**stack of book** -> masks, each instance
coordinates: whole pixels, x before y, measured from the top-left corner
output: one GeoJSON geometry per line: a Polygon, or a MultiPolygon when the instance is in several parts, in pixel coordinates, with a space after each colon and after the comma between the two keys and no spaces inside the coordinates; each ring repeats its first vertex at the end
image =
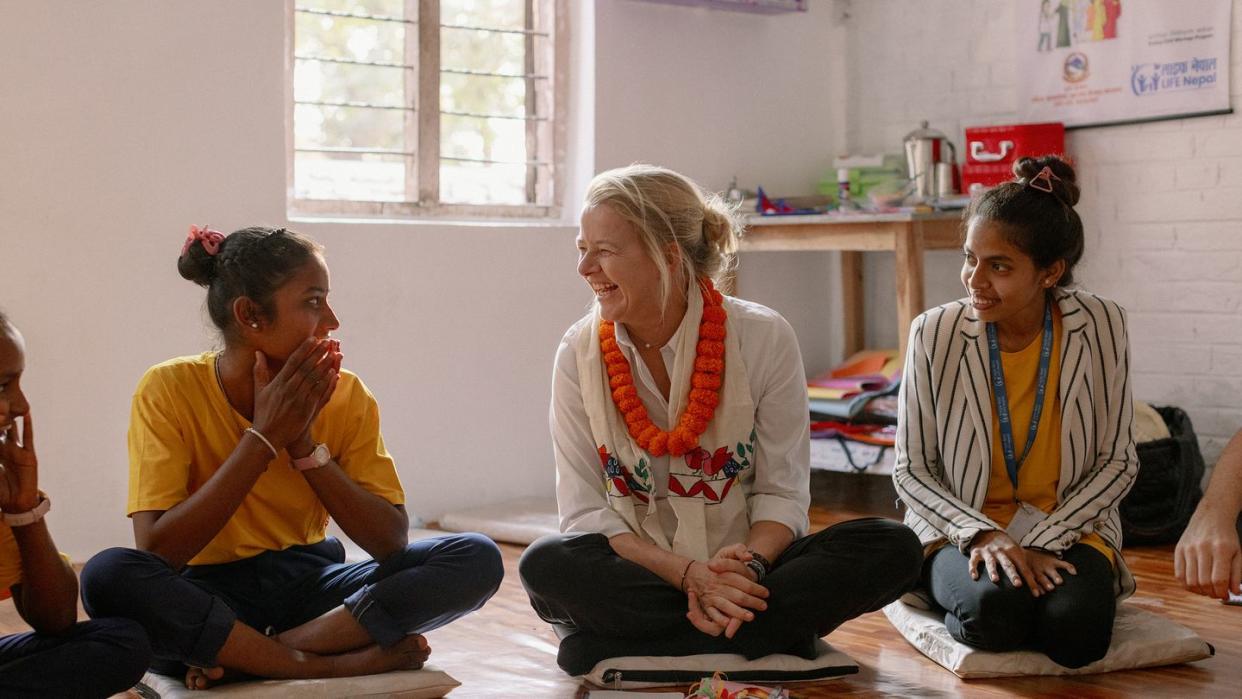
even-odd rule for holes
{"type": "Polygon", "coordinates": [[[883,474],[891,472],[893,450],[885,448],[893,445],[898,406],[897,397],[901,379],[901,362],[895,350],[865,350],[854,355],[838,366],[808,380],[811,426],[811,468],[831,471],[860,472],[883,474]]]}
{"type": "Polygon", "coordinates": [[[872,399],[894,397],[900,387],[902,366],[896,350],[864,350],[852,356],[840,365],[808,380],[811,420],[857,420],[869,411],[875,413],[875,422],[896,422],[895,400],[878,401],[871,407],[872,399]]]}

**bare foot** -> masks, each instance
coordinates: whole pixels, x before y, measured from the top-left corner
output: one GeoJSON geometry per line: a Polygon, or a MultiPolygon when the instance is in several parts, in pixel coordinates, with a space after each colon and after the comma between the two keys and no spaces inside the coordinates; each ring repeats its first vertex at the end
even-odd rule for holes
{"type": "Polygon", "coordinates": [[[393,657],[394,666],[388,669],[394,670],[399,669],[414,670],[421,669],[430,655],[431,649],[425,637],[418,634],[413,634],[407,636],[395,645],[381,652],[393,657]]]}
{"type": "Polygon", "coordinates": [[[188,668],[185,678],[185,685],[187,689],[194,690],[206,689],[210,687],[224,676],[224,668],[220,667],[204,668],[192,666],[188,668]]]}
{"type": "Polygon", "coordinates": [[[416,670],[421,668],[428,658],[431,651],[429,644],[423,636],[415,634],[407,636],[392,647],[385,649],[372,645],[358,651],[332,656],[336,662],[335,675],[342,676],[377,674],[397,670],[416,670]]]}

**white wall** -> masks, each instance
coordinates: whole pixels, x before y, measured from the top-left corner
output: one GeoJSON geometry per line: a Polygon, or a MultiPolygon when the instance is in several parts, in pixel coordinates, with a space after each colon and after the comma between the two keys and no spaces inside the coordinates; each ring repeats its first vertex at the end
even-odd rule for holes
{"type": "MultiPolygon", "coordinates": [[[[37,415],[42,484],[56,502],[50,522],[60,548],[79,559],[105,546],[132,542],[124,510],[127,474],[125,441],[130,395],[143,370],[160,360],[213,347],[217,341],[202,312],[203,291],[178,277],[174,260],[190,222],[228,230],[251,224],[285,225],[284,2],[115,0],[107,3],[0,0],[0,197],[0,302],[28,337],[29,353],[25,384],[37,415]]],[[[360,374],[380,399],[387,445],[396,457],[412,511],[432,520],[447,509],[551,491],[553,480],[546,416],[552,355],[563,330],[586,309],[590,296],[574,273],[573,227],[566,225],[453,226],[444,224],[299,222],[294,225],[326,245],[346,365],[360,374]]],[[[645,159],[681,169],[710,187],[723,188],[732,174],[786,193],[806,191],[825,169],[840,137],[840,107],[824,86],[844,45],[826,4],[805,15],[766,17],[617,0],[570,4],[576,16],[576,90],[582,99],[571,134],[598,147],[571,149],[576,193],[591,170],[645,159]],[[598,52],[590,47],[598,26],[598,52]]],[[[752,254],[743,262],[742,290],[792,316],[817,319],[808,298],[831,298],[829,260],[752,254]],[[805,289],[777,282],[792,272],[812,280],[805,289]]],[[[802,340],[827,347],[830,329],[815,321],[802,340]]]]}
{"type": "MultiPolygon", "coordinates": [[[[284,82],[284,2],[27,2],[0,0],[0,224],[0,303],[21,327],[30,343],[26,387],[37,415],[42,484],[53,496],[52,529],[61,548],[77,558],[103,547],[133,541],[124,511],[127,474],[125,438],[132,389],[145,368],[168,357],[202,351],[217,342],[202,313],[203,291],[176,275],[175,260],[189,223],[208,224],[226,231],[248,224],[285,225],[284,82]]],[[[582,313],[590,298],[574,273],[573,229],[567,226],[472,226],[318,223],[295,226],[326,245],[346,365],[360,374],[379,398],[388,445],[397,459],[412,511],[430,519],[449,508],[551,491],[553,480],[546,423],[551,358],[563,330],[582,313]]]]}
{"type": "MultiPolygon", "coordinates": [[[[1135,396],[1150,403],[1180,405],[1189,411],[1210,464],[1215,460],[1226,439],[1242,425],[1242,114],[1070,131],[1066,149],[1075,159],[1083,191],[1079,208],[1087,233],[1087,251],[1078,278],[1083,287],[1113,298],[1129,309],[1135,396]]],[[[856,0],[848,4],[849,61],[847,141],[856,151],[899,150],[902,136],[925,118],[961,147],[964,127],[1016,122],[1017,71],[1013,45],[1014,3],[991,0],[856,0]]],[[[873,338],[894,333],[883,321],[892,315],[891,257],[871,255],[867,267],[873,338]]],[[[960,297],[957,253],[933,252],[926,271],[928,306],[960,297]]],[[[1231,91],[1234,109],[1242,108],[1242,0],[1233,0],[1231,91]]]]}
{"type": "MultiPolygon", "coordinates": [[[[627,0],[597,0],[596,137],[595,158],[599,170],[640,162],[660,164],[684,173],[711,190],[724,191],[735,174],[743,187],[763,186],[770,195],[810,194],[843,147],[846,36],[835,0],[815,0],[807,13],[763,15],[627,0]]],[[[747,253],[740,258],[738,294],[776,309],[787,317],[797,330],[808,371],[819,371],[840,360],[840,299],[837,254],[747,253]]]]}

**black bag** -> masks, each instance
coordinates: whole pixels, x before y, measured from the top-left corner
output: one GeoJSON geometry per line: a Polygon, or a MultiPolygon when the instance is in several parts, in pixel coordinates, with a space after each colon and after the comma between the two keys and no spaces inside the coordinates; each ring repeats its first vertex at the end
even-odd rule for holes
{"type": "Polygon", "coordinates": [[[1176,407],[1155,407],[1171,432],[1170,437],[1136,445],[1140,467],[1135,484],[1119,506],[1125,545],[1150,545],[1175,543],[1182,534],[1202,495],[1201,484],[1205,466],[1190,419],[1184,411],[1176,407]]]}

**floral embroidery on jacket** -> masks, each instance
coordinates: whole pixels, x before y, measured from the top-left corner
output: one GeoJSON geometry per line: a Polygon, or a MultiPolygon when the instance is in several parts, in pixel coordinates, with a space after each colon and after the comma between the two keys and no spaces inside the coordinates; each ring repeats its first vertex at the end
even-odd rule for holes
{"type": "MultiPolygon", "coordinates": [[[[668,495],[682,497],[703,497],[709,504],[723,501],[742,473],[752,465],[756,432],[752,429],[747,443],[738,442],[733,450],[724,445],[712,451],[700,447],[687,452],[683,458],[691,473],[670,473],[668,479],[668,495]]],[[[606,446],[600,445],[598,449],[609,497],[628,497],[632,495],[643,504],[649,502],[651,489],[647,484],[651,478],[649,466],[645,458],[640,458],[633,473],[613,455],[609,453],[606,446]]]]}
{"type": "Polygon", "coordinates": [[[600,445],[598,449],[599,456],[606,478],[606,483],[609,496],[626,497],[632,495],[642,503],[648,503],[650,488],[643,484],[650,480],[649,468],[645,458],[641,458],[635,468],[636,479],[626,466],[622,465],[616,457],[608,452],[606,446],[600,445]]]}

